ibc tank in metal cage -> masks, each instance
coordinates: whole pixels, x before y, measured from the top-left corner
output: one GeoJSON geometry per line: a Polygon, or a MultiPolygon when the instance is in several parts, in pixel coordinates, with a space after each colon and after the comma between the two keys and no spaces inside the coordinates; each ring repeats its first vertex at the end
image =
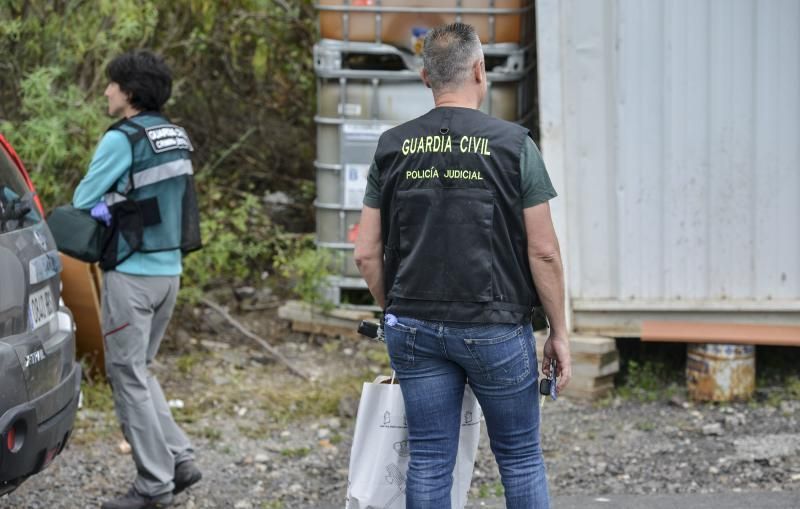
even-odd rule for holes
{"type": "MultiPolygon", "coordinates": [[[[353,260],[353,243],[356,237],[368,172],[380,135],[389,128],[422,115],[434,107],[432,93],[422,82],[419,73],[422,63],[419,57],[390,45],[323,40],[314,47],[314,61],[317,78],[317,142],[316,173],[317,197],[315,202],[317,241],[319,246],[337,252],[332,269],[337,276],[331,286],[338,287],[363,288],[364,284],[353,260]]],[[[488,84],[488,93],[481,110],[496,117],[530,126],[533,115],[532,48],[511,44],[484,45],[488,84]]]]}

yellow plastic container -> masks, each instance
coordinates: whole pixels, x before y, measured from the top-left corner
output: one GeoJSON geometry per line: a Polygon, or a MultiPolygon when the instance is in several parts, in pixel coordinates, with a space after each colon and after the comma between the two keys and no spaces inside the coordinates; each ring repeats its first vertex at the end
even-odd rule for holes
{"type": "Polygon", "coordinates": [[[529,43],[532,36],[533,5],[531,0],[496,0],[492,2],[485,0],[384,0],[320,0],[318,6],[321,38],[360,42],[380,42],[408,49],[418,54],[419,32],[459,20],[474,26],[483,43],[529,43]]]}

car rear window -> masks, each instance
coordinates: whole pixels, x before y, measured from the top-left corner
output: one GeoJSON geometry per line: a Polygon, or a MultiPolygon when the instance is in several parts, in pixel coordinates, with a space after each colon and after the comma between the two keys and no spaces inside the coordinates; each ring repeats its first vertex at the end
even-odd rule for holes
{"type": "Polygon", "coordinates": [[[42,220],[33,199],[33,194],[28,188],[19,170],[6,151],[0,148],[0,234],[28,227],[42,220]]]}

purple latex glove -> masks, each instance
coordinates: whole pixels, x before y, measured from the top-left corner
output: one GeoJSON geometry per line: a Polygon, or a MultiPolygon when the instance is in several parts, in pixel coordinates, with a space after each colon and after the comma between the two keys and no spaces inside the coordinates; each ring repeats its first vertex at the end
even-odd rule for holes
{"type": "Polygon", "coordinates": [[[104,201],[100,201],[91,209],[90,213],[93,218],[104,223],[106,226],[110,226],[112,217],[107,205],[104,201]]]}

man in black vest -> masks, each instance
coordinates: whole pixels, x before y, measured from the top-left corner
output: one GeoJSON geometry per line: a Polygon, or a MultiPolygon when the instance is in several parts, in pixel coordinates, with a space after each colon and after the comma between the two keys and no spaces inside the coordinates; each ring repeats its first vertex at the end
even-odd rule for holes
{"type": "Polygon", "coordinates": [[[406,484],[407,508],[450,508],[451,477],[457,451],[462,399],[467,379],[482,407],[493,451],[500,470],[508,508],[547,508],[549,498],[539,437],[538,374],[531,320],[533,306],[542,306],[549,320],[550,334],[544,346],[543,371],[549,376],[551,359],[557,361],[558,391],[566,386],[572,373],[564,309],[563,269],[548,202],[556,194],[527,128],[491,117],[477,111],[488,90],[485,66],[479,39],[471,25],[456,23],[430,31],[424,42],[422,80],[432,90],[436,107],[421,117],[386,131],[380,139],[370,171],[355,251],[355,260],[373,295],[385,312],[384,328],[388,350],[402,390],[406,407],[411,457],[406,484]]]}

